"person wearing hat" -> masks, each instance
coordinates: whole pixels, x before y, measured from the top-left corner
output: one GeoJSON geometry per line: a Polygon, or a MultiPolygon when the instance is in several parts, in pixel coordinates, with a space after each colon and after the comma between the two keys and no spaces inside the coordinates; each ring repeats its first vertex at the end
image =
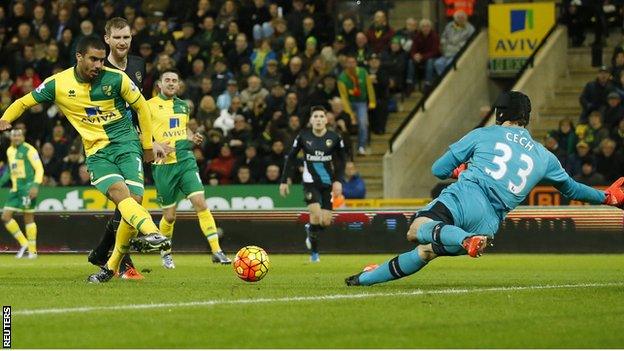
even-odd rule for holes
{"type": "Polygon", "coordinates": [[[219,110],[225,110],[229,109],[231,103],[232,97],[239,95],[238,85],[236,79],[230,78],[227,82],[227,88],[222,94],[218,96],[216,104],[219,110]]]}
{"type": "Polygon", "coordinates": [[[611,81],[608,67],[604,65],[598,69],[597,76],[595,80],[588,82],[585,86],[579,99],[582,107],[582,111],[579,117],[581,123],[586,124],[588,121],[588,117],[591,112],[599,110],[607,103],[607,97],[610,92],[614,90],[614,86],[611,81]]]}
{"type": "Polygon", "coordinates": [[[621,96],[617,92],[613,91],[607,95],[607,105],[603,108],[602,113],[603,120],[604,124],[607,129],[612,130],[617,127],[618,124],[621,119],[624,118],[624,107],[621,102],[621,96]]]}
{"type": "Polygon", "coordinates": [[[317,47],[318,43],[316,37],[311,36],[306,39],[305,46],[304,50],[300,56],[303,62],[303,70],[306,71],[311,67],[313,60],[317,57],[318,53],[317,47]]]}

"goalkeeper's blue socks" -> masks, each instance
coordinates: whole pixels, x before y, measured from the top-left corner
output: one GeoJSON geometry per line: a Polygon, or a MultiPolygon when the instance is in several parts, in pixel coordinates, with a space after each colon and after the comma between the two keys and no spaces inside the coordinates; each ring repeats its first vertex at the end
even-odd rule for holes
{"type": "Polygon", "coordinates": [[[435,243],[447,246],[461,246],[465,238],[472,236],[473,235],[456,226],[443,223],[439,221],[430,221],[420,225],[417,232],[417,238],[420,243],[435,243]]]}
{"type": "Polygon", "coordinates": [[[363,272],[359,277],[359,285],[371,285],[397,279],[416,273],[428,263],[421,259],[418,253],[418,247],[413,250],[402,254],[380,265],[375,269],[367,272],[363,272]]]}

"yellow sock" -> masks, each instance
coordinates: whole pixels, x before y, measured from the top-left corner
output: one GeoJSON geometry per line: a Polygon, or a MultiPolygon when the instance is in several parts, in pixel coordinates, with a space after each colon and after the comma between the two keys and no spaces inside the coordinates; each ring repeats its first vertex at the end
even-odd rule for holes
{"type": "MultiPolygon", "coordinates": [[[[159,225],[160,233],[166,237],[170,239],[172,238],[175,221],[171,222],[171,223],[166,220],[164,216],[160,219],[159,225]]],[[[171,253],[171,247],[170,249],[163,251],[161,251],[161,256],[163,256],[171,253]]]]}
{"type": "Polygon", "coordinates": [[[118,204],[118,208],[124,220],[125,220],[132,226],[142,233],[148,235],[146,234],[158,233],[158,229],[151,217],[148,211],[139,204],[132,198],[128,197],[118,204]]]}
{"type": "Polygon", "coordinates": [[[172,238],[175,221],[171,222],[171,223],[166,220],[163,215],[159,223],[159,227],[160,233],[170,239],[172,238]]]}
{"type": "Polygon", "coordinates": [[[201,229],[204,234],[207,238],[209,244],[213,253],[217,252],[221,250],[218,237],[216,224],[212,215],[209,209],[207,209],[197,213],[201,229]]]}
{"type": "Polygon", "coordinates": [[[25,225],[26,234],[28,241],[28,250],[30,254],[37,254],[36,240],[37,238],[37,227],[36,223],[33,222],[25,225]]]}
{"type": "Polygon", "coordinates": [[[13,219],[12,218],[9,222],[5,223],[5,226],[9,233],[14,236],[15,239],[19,242],[20,246],[24,247],[28,245],[28,241],[22,232],[17,222],[13,219]]]}
{"type": "Polygon", "coordinates": [[[129,242],[131,238],[137,234],[137,230],[126,221],[122,220],[119,225],[116,235],[115,245],[110,258],[109,259],[106,264],[108,268],[114,270],[112,271],[118,272],[121,259],[122,259],[123,255],[129,253],[129,242]]]}

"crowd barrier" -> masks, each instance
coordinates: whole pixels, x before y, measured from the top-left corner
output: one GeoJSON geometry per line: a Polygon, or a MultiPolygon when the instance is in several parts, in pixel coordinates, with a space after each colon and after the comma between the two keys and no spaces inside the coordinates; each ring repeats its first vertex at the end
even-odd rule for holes
{"type": "MultiPolygon", "coordinates": [[[[605,206],[521,206],[509,214],[496,236],[491,252],[545,253],[591,252],[596,253],[624,253],[624,235],[621,210],[605,206]]],[[[414,246],[406,241],[405,236],[413,210],[381,210],[374,211],[335,211],[333,225],[321,234],[320,251],[330,253],[399,253],[410,249],[414,246]]],[[[305,253],[303,224],[307,222],[308,214],[300,210],[274,211],[213,211],[219,227],[223,230],[222,246],[227,252],[232,252],[245,245],[260,245],[270,252],[289,253],[305,253]]],[[[107,212],[47,212],[36,215],[39,230],[38,245],[41,252],[82,252],[91,249],[97,242],[111,213],[107,212]]],[[[207,251],[207,244],[193,212],[180,212],[176,223],[173,244],[175,250],[189,252],[207,251]]],[[[0,250],[11,251],[17,248],[15,240],[6,232],[0,238],[0,250]]],[[[156,221],[160,216],[159,212],[153,212],[156,221]]]]}

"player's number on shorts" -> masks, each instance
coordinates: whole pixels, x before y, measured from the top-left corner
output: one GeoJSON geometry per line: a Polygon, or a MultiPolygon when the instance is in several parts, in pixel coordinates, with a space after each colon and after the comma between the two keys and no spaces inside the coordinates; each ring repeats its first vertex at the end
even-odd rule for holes
{"type": "MultiPolygon", "coordinates": [[[[495,156],[492,161],[500,168],[495,171],[488,168],[485,169],[485,172],[490,175],[493,179],[498,180],[504,177],[507,172],[507,162],[510,161],[513,155],[512,149],[506,144],[499,142],[495,144],[495,150],[499,150],[503,152],[503,156],[495,156]]],[[[519,159],[526,164],[526,168],[520,168],[517,173],[521,180],[520,184],[515,184],[511,181],[508,182],[508,190],[515,194],[520,193],[525,187],[527,182],[527,178],[531,173],[534,167],[534,163],[531,157],[525,154],[521,154],[519,159]]]]}

